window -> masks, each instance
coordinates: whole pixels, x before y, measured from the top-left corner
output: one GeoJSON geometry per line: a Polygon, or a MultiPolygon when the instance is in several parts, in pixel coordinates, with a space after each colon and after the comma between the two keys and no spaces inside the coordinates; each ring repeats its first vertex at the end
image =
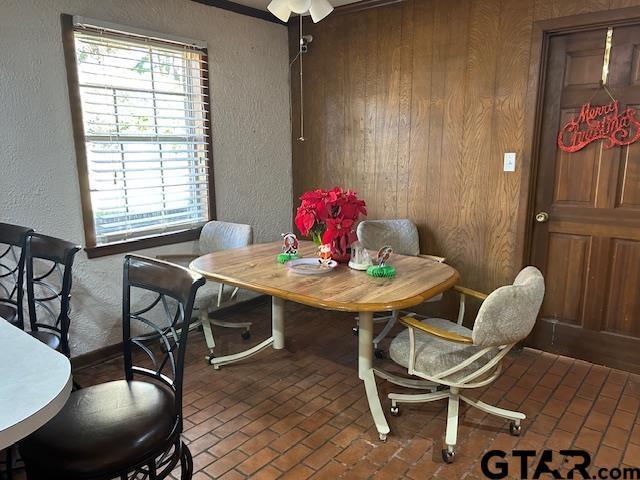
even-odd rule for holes
{"type": "Polygon", "coordinates": [[[74,122],[77,130],[82,129],[81,139],[76,131],[76,148],[79,152],[79,170],[82,193],[88,251],[93,248],[188,231],[194,232],[211,217],[210,192],[211,150],[208,105],[208,78],[206,50],[196,42],[161,38],[156,34],[127,31],[118,27],[73,16],[72,34],[73,38],[74,78],[70,78],[71,102],[75,93],[80,107],[74,122]]]}

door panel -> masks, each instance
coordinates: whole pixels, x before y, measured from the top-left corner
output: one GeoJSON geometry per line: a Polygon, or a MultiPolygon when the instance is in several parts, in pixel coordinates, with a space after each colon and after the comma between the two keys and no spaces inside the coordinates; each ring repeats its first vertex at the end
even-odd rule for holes
{"type": "Polygon", "coordinates": [[[640,45],[634,45],[632,55],[632,69],[630,75],[630,83],[633,85],[640,85],[640,45]]]}
{"type": "Polygon", "coordinates": [[[604,47],[607,32],[605,28],[600,30],[575,33],[570,35],[563,35],[565,44],[563,55],[564,59],[563,76],[565,80],[564,84],[565,88],[596,88],[599,84],[601,77],[604,47]]]}
{"type": "MultiPolygon", "coordinates": [[[[587,148],[574,153],[570,153],[557,149],[556,175],[554,203],[571,203],[585,205],[593,205],[596,197],[596,184],[599,156],[597,149],[587,148]]],[[[579,113],[579,109],[571,109],[562,112],[561,119],[562,125],[579,113]]]]}
{"type": "MultiPolygon", "coordinates": [[[[622,161],[622,167],[619,173],[617,199],[616,206],[620,208],[633,209],[640,210],[640,141],[624,148],[621,153],[622,161]]],[[[640,111],[640,105],[635,107],[640,111]]]]}
{"type": "Polygon", "coordinates": [[[601,77],[602,53],[600,49],[591,49],[572,52],[567,52],[567,63],[565,79],[565,86],[593,87],[598,85],[601,77]]]}
{"type": "Polygon", "coordinates": [[[584,236],[552,233],[549,237],[548,259],[545,277],[547,284],[553,284],[553,288],[547,291],[542,311],[544,317],[551,318],[569,323],[580,325],[581,320],[583,285],[585,280],[590,242],[590,237],[584,236]]]}
{"type": "Polygon", "coordinates": [[[609,301],[606,318],[607,323],[606,330],[615,333],[636,337],[640,337],[640,319],[637,315],[640,311],[640,297],[637,287],[640,283],[640,242],[615,239],[610,281],[609,301]]]}
{"type": "MultiPolygon", "coordinates": [[[[612,101],[600,84],[607,29],[556,35],[550,39],[542,107],[542,119],[535,201],[536,212],[549,212],[549,222],[534,224],[532,239],[532,263],[540,268],[545,276],[547,290],[539,321],[530,338],[530,344],[538,348],[634,371],[640,373],[640,142],[627,147],[604,148],[604,141],[596,141],[574,154],[557,149],[557,135],[562,125],[579,113],[583,104],[602,105],[612,101]]],[[[609,85],[619,102],[620,112],[628,106],[640,105],[639,56],[640,25],[614,28],[610,67],[609,85]]]]}

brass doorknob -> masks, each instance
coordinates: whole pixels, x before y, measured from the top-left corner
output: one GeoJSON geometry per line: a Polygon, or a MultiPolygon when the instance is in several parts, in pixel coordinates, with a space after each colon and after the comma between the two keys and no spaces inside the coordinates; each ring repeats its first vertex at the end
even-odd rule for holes
{"type": "Polygon", "coordinates": [[[549,219],[549,214],[546,212],[540,212],[536,214],[535,219],[536,221],[540,223],[544,223],[548,221],[549,219]]]}

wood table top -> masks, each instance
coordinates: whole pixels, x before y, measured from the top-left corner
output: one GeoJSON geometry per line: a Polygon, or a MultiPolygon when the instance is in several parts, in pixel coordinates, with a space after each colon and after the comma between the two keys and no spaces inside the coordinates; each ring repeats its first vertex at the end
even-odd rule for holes
{"type": "MultiPolygon", "coordinates": [[[[326,275],[298,275],[276,261],[276,257],[281,251],[281,241],[210,253],[195,259],[190,265],[191,269],[214,281],[227,284],[319,308],[353,312],[399,310],[417,305],[455,285],[459,278],[458,272],[448,265],[423,258],[393,254],[388,262],[396,268],[397,273],[394,278],[375,278],[342,264],[326,275]]],[[[312,242],[304,241],[300,243],[300,254],[304,257],[315,257],[316,247],[312,242]]]]}

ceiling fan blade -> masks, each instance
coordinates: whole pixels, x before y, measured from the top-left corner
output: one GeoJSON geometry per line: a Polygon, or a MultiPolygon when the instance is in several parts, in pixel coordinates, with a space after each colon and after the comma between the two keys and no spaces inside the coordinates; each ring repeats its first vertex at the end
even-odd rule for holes
{"type": "Polygon", "coordinates": [[[316,23],[322,20],[334,10],[334,7],[326,0],[312,0],[311,6],[309,10],[311,16],[314,23],[316,23]]]}
{"type": "Polygon", "coordinates": [[[267,8],[273,15],[283,22],[287,23],[292,12],[290,8],[288,0],[272,0],[267,8]]]}

